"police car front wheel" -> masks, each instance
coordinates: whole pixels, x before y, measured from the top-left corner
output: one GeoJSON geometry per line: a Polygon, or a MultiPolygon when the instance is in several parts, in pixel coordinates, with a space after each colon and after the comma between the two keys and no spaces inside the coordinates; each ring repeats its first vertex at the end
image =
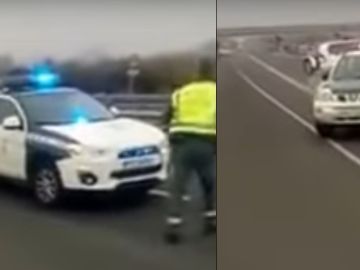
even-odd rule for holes
{"type": "Polygon", "coordinates": [[[331,137],[331,136],[333,132],[334,127],[331,125],[319,123],[316,123],[316,129],[318,133],[321,137],[326,138],[331,137]]]}
{"type": "Polygon", "coordinates": [[[53,206],[59,203],[61,198],[62,192],[62,188],[61,181],[55,166],[47,165],[36,170],[34,174],[33,185],[34,195],[38,203],[44,206],[53,206]]]}

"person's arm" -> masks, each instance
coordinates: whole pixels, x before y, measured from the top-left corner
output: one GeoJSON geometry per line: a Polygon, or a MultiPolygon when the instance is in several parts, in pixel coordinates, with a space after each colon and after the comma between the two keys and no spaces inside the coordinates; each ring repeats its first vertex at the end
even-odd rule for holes
{"type": "Polygon", "coordinates": [[[174,114],[174,96],[175,96],[177,91],[175,89],[175,91],[171,97],[168,105],[163,115],[162,123],[165,131],[168,131],[170,124],[174,114]]]}
{"type": "Polygon", "coordinates": [[[167,106],[167,107],[164,114],[162,123],[163,123],[164,126],[168,127],[170,124],[171,118],[172,120],[173,112],[173,107],[171,103],[167,106]]]}

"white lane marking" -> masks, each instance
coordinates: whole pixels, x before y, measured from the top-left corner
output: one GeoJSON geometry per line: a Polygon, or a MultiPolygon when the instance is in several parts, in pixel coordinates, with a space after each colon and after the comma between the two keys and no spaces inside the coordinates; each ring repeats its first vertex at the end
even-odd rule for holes
{"type": "Polygon", "coordinates": [[[311,89],[305,85],[290,77],[283,73],[279,70],[272,66],[268,64],[259,58],[252,54],[248,54],[249,58],[259,65],[260,65],[265,69],[271,73],[277,76],[282,79],[286,82],[294,86],[299,89],[299,90],[308,94],[311,93],[311,89]]]}
{"type": "MultiPolygon", "coordinates": [[[[159,189],[153,189],[148,192],[149,195],[163,198],[168,198],[170,197],[170,193],[167,191],[159,189]]],[[[191,201],[191,196],[187,195],[184,195],[183,198],[184,201],[191,201]]]]}
{"type": "Polygon", "coordinates": [[[327,140],[328,143],[335,149],[342,154],[351,161],[357,165],[360,166],[360,158],[354,154],[350,151],[345,148],[340,144],[332,140],[327,140]]]}
{"type": "Polygon", "coordinates": [[[239,76],[240,76],[256,91],[266,99],[272,103],[274,105],[280,109],[299,123],[310,131],[316,134],[316,131],[312,124],[311,124],[305,120],[300,116],[287,107],[278,100],[272,96],[266,91],[262,88],[259,86],[246,75],[242,72],[238,70],[237,72],[239,76]]]}
{"type": "MultiPolygon", "coordinates": [[[[237,74],[249,84],[256,92],[262,96],[279,109],[292,118],[311,132],[317,134],[315,129],[312,124],[307,121],[278,100],[274,97],[270,95],[267,91],[262,88],[249,78],[245,73],[237,69],[237,74]]],[[[338,143],[332,140],[326,140],[331,146],[345,157],[356,164],[356,165],[360,167],[360,158],[348,150],[338,143]]]]}
{"type": "MultiPolygon", "coordinates": [[[[303,92],[308,92],[306,93],[311,94],[311,89],[296,80],[285,74],[278,69],[274,67],[252,54],[248,54],[249,57],[255,62],[271,73],[275,75],[292,85],[299,90],[303,92]]],[[[360,166],[360,158],[344,147],[339,143],[338,143],[333,140],[330,139],[326,141],[334,148],[341,153],[347,158],[351,161],[360,166]]]]}

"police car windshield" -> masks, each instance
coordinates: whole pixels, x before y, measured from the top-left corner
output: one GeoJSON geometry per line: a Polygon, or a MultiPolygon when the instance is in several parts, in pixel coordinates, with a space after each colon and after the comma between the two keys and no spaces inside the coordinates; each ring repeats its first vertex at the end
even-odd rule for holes
{"type": "Polygon", "coordinates": [[[345,80],[360,80],[360,55],[350,55],[348,56],[344,56],[339,62],[334,71],[333,78],[334,81],[345,80]]]}
{"type": "Polygon", "coordinates": [[[24,94],[17,97],[24,110],[30,124],[31,125],[54,125],[73,124],[81,122],[86,122],[105,121],[113,118],[112,114],[101,103],[89,96],[79,91],[64,91],[60,92],[53,92],[37,94],[24,94]]]}

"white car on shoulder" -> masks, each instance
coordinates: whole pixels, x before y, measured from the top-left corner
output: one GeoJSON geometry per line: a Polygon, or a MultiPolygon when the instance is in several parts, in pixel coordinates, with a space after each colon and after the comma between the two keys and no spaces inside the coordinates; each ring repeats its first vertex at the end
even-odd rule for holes
{"type": "Polygon", "coordinates": [[[355,51],[346,53],[338,59],[332,68],[323,75],[323,81],[320,83],[315,91],[313,101],[313,111],[316,128],[321,137],[330,137],[335,127],[349,127],[360,126],[360,51],[355,51]]]}
{"type": "Polygon", "coordinates": [[[167,137],[163,131],[158,128],[143,122],[126,118],[117,118],[103,105],[95,99],[79,90],[71,88],[55,88],[45,91],[30,90],[22,91],[11,91],[0,94],[0,175],[28,185],[32,188],[36,199],[43,205],[52,206],[61,200],[66,191],[84,191],[89,192],[112,191],[129,188],[138,190],[144,193],[163,181],[167,179],[168,146],[167,137]]]}
{"type": "Polygon", "coordinates": [[[356,39],[349,40],[342,40],[330,41],[322,43],[316,47],[316,50],[305,57],[302,62],[304,71],[307,75],[311,75],[315,73],[315,72],[319,70],[324,71],[328,71],[332,67],[342,54],[348,52],[352,51],[356,51],[360,49],[360,40],[356,39]]]}

